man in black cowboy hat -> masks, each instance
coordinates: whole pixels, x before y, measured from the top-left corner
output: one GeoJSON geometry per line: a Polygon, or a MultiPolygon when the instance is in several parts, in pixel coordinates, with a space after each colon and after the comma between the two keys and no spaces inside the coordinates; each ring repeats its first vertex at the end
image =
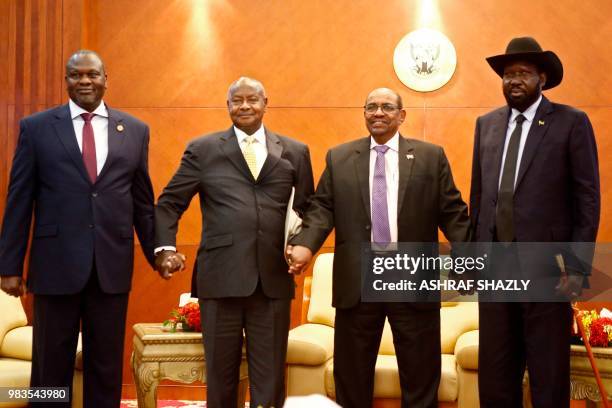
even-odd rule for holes
{"type": "MultiPolygon", "coordinates": [[[[502,79],[502,88],[507,105],[478,118],[476,123],[470,203],[475,240],[482,242],[594,242],[598,229],[600,210],[600,194],[597,149],[592,127],[586,114],[574,108],[550,102],[540,91],[556,87],[564,77],[562,63],[554,52],[543,51],[534,38],[524,37],[511,40],[504,54],[487,58],[487,62],[502,79]]],[[[480,302],[479,390],[481,407],[522,407],[522,379],[527,364],[533,407],[569,407],[569,358],[572,311],[569,302],[516,302],[494,303],[480,302]]],[[[567,260],[568,278],[562,278],[554,259],[543,266],[547,273],[556,273],[557,291],[568,300],[575,299],[580,293],[589,269],[567,260]]],[[[518,270],[520,251],[504,253],[505,271],[518,270]]],[[[515,273],[527,274],[532,272],[523,270],[515,273]]]]}

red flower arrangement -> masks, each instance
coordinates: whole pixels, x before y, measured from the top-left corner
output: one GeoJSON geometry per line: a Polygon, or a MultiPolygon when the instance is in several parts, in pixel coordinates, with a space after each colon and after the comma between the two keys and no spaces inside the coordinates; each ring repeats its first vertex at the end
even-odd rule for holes
{"type": "MultiPolygon", "coordinates": [[[[591,346],[596,347],[607,347],[612,345],[612,313],[606,309],[604,309],[599,313],[594,310],[588,311],[580,311],[578,316],[582,321],[586,336],[591,346]]],[[[585,339],[580,339],[583,343],[585,339]]],[[[576,335],[578,337],[577,332],[576,335]]]]}
{"type": "Polygon", "coordinates": [[[170,313],[171,317],[163,322],[163,326],[170,326],[170,331],[175,332],[180,323],[180,328],[184,331],[188,332],[201,331],[201,326],[200,307],[198,302],[190,302],[176,309],[170,313]]]}

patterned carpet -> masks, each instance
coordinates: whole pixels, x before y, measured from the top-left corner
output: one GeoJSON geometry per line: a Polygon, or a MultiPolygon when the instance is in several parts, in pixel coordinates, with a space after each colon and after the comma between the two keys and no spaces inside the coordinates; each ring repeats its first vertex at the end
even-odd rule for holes
{"type": "MultiPolygon", "coordinates": [[[[198,401],[176,400],[158,400],[157,408],[206,408],[206,401],[198,401]]],[[[126,399],[121,401],[121,408],[137,408],[138,406],[136,400],[130,400],[126,399]]]]}

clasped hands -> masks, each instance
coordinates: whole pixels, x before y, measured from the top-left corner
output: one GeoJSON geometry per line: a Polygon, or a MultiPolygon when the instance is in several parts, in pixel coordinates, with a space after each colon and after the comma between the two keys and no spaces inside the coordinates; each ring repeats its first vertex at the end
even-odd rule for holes
{"type": "Polygon", "coordinates": [[[185,269],[185,262],[186,258],[183,254],[172,250],[162,250],[156,255],[155,264],[155,268],[158,272],[162,278],[167,280],[171,278],[173,273],[185,269]]]}
{"type": "Polygon", "coordinates": [[[296,275],[301,274],[305,270],[312,259],[313,254],[311,250],[305,246],[295,245],[287,245],[286,252],[286,257],[288,261],[289,265],[288,273],[296,275]]]}

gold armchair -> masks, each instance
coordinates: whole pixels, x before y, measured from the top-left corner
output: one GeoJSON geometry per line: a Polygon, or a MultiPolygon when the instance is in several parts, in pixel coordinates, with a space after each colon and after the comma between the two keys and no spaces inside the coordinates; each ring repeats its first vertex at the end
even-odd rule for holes
{"type": "MultiPolygon", "coordinates": [[[[335,391],[333,373],[333,344],[335,309],[331,306],[332,288],[332,271],[333,253],[318,255],[313,270],[313,276],[305,279],[302,312],[302,324],[290,331],[289,336],[287,359],[287,395],[299,395],[320,394],[335,398],[335,391]]],[[[438,397],[442,407],[475,408],[479,407],[477,375],[478,333],[478,305],[472,302],[458,303],[443,303],[440,313],[441,317],[441,343],[442,371],[438,397]]],[[[390,327],[387,321],[383,334],[376,364],[374,392],[374,400],[400,399],[400,388],[398,370],[390,327]]]]}
{"type": "MultiPolygon", "coordinates": [[[[27,325],[27,318],[20,299],[8,295],[1,291],[0,293],[0,387],[28,387],[30,382],[32,347],[32,327],[27,325]]],[[[82,407],[82,370],[81,343],[80,338],[77,351],[73,384],[73,397],[72,408],[82,407]]],[[[27,407],[27,402],[0,402],[0,407],[27,407]]]]}

